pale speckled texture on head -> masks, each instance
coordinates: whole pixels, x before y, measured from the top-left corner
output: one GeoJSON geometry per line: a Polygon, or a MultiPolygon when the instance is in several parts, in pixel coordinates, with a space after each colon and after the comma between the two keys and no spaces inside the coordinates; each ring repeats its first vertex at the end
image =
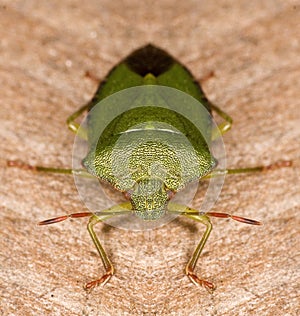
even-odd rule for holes
{"type": "Polygon", "coordinates": [[[300,4],[293,0],[241,1],[162,1],[158,2],[122,1],[5,1],[0,1],[0,120],[1,181],[0,250],[0,315],[7,315],[205,315],[299,315],[299,219],[295,216],[299,210],[299,170],[300,30],[300,4]],[[111,67],[130,52],[150,41],[167,50],[189,68],[198,79],[207,77],[202,86],[210,99],[234,117],[233,129],[224,137],[229,167],[267,164],[282,159],[294,159],[294,166],[260,175],[227,177],[220,199],[213,209],[233,213],[264,221],[264,227],[253,227],[230,221],[213,219],[214,229],[197,266],[197,273],[215,282],[218,288],[213,295],[193,285],[183,273],[184,267],[204,230],[203,226],[185,219],[178,219],[166,226],[149,232],[130,232],[99,225],[97,231],[116,268],[116,274],[106,286],[88,293],[83,290],[83,285],[104,271],[86,230],[86,219],[78,219],[47,227],[37,227],[36,222],[51,217],[83,210],[72,177],[57,175],[40,175],[6,167],[5,159],[21,159],[27,163],[71,167],[71,154],[74,137],[67,129],[65,123],[67,116],[91,98],[99,82],[111,67]]]}

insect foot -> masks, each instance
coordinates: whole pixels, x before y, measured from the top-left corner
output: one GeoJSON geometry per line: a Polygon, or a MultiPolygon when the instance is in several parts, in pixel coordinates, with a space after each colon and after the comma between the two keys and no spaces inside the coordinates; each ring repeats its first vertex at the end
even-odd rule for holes
{"type": "Polygon", "coordinates": [[[212,293],[216,288],[216,287],[213,283],[203,279],[199,278],[194,272],[192,268],[188,265],[187,264],[186,270],[186,274],[195,285],[199,286],[199,285],[203,287],[210,293],[212,293]]]}
{"type": "Polygon", "coordinates": [[[84,287],[85,290],[89,290],[95,287],[100,285],[103,286],[108,282],[114,273],[114,269],[112,265],[102,277],[98,279],[87,283],[84,287]]]}

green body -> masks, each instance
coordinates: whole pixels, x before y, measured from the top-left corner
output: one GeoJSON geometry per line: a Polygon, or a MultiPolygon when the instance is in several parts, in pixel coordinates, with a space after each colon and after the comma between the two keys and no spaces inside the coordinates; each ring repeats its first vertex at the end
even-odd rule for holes
{"type": "Polygon", "coordinates": [[[85,288],[89,289],[97,285],[104,285],[114,273],[114,268],[94,231],[95,224],[113,217],[134,212],[144,220],[158,220],[166,211],[170,214],[181,215],[197,221],[206,226],[206,230],[186,266],[185,272],[194,284],[203,286],[212,292],[215,288],[214,284],[196,276],[194,269],[212,228],[209,217],[231,218],[237,221],[259,226],[260,222],[231,214],[215,212],[200,212],[185,205],[168,201],[190,182],[204,177],[211,178],[226,174],[235,174],[261,172],[291,166],[291,161],[278,162],[271,165],[233,169],[214,169],[216,162],[210,153],[208,143],[231,128],[232,120],[230,116],[208,101],[188,70],[165,52],[151,45],[147,45],[131,54],[113,69],[99,88],[92,101],[71,115],[67,120],[68,127],[80,137],[88,138],[89,152],[82,162],[86,169],[71,169],[35,166],[17,161],[8,161],[8,166],[43,172],[51,172],[76,175],[84,177],[96,176],[99,180],[108,182],[116,189],[123,192],[128,201],[101,211],[75,213],[46,220],[39,223],[41,225],[53,224],[67,219],[89,216],[88,230],[103,263],[106,272],[99,278],[86,284],[85,288]],[[167,86],[172,92],[180,90],[190,96],[190,101],[178,104],[186,109],[195,98],[206,107],[205,111],[192,110],[192,116],[197,116],[200,123],[192,124],[193,118],[186,118],[180,108],[175,107],[170,98],[161,98],[161,96],[151,92],[153,87],[167,86]],[[102,107],[95,104],[113,94],[116,95],[137,86],[147,87],[146,94],[134,100],[135,106],[124,111],[115,111],[123,106],[122,99],[104,111],[102,107]],[[211,117],[204,114],[213,110],[225,120],[212,130],[211,117]],[[85,110],[89,111],[87,129],[81,128],[76,120],[85,110]],[[103,124],[103,119],[109,111],[113,114],[107,124],[103,124]]]}
{"type": "MultiPolygon", "coordinates": [[[[143,101],[135,100],[135,102],[145,102],[156,106],[148,106],[142,105],[123,112],[112,120],[101,134],[99,130],[103,123],[103,113],[101,106],[93,108],[98,102],[111,95],[125,89],[140,86],[160,85],[178,89],[193,97],[205,105],[207,110],[210,111],[209,104],[201,89],[189,71],[165,52],[151,45],[148,45],[134,52],[125,59],[110,72],[103,84],[101,84],[92,101],[88,121],[88,140],[91,151],[83,161],[83,164],[89,172],[101,180],[108,182],[118,190],[126,193],[132,204],[132,208],[138,216],[146,220],[156,220],[165,213],[167,203],[171,196],[182,189],[190,182],[198,180],[212,171],[217,162],[211,155],[206,141],[211,132],[211,121],[205,116],[201,122],[201,128],[207,133],[205,138],[190,120],[172,109],[172,104],[167,104],[167,108],[158,106],[164,101],[161,96],[150,94],[143,101]],[[120,159],[116,165],[114,155],[125,157],[129,159],[120,159]],[[146,131],[151,134],[148,140],[145,140],[146,131]],[[139,143],[139,138],[145,141],[139,143]]],[[[119,104],[112,104],[113,108],[119,104]]]]}

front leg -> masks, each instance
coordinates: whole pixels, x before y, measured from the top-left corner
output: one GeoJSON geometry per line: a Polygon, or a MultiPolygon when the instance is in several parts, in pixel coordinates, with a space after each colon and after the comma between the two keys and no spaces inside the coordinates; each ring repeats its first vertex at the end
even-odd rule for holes
{"type": "Polygon", "coordinates": [[[66,220],[69,218],[80,218],[90,216],[89,222],[87,226],[88,231],[96,248],[98,252],[104,267],[105,271],[104,275],[97,279],[87,283],[84,288],[88,290],[98,285],[104,285],[107,283],[114,273],[114,268],[112,264],[98,238],[94,230],[94,226],[98,223],[115,216],[127,214],[132,211],[130,202],[126,202],[102,211],[93,213],[89,212],[73,213],[68,215],[64,215],[42,221],[38,224],[43,226],[46,225],[58,223],[66,220]]]}
{"type": "Polygon", "coordinates": [[[212,229],[212,225],[210,221],[209,217],[204,214],[194,215],[186,214],[184,215],[192,219],[200,222],[206,226],[206,229],[199,243],[193,253],[186,267],[185,272],[186,274],[195,285],[199,285],[205,287],[209,292],[213,292],[216,288],[214,284],[197,276],[194,271],[196,266],[196,264],[203,249],[207,241],[212,229]]]}
{"type": "Polygon", "coordinates": [[[201,239],[193,253],[185,269],[186,274],[195,285],[199,285],[205,287],[211,294],[216,288],[213,283],[203,279],[197,276],[194,271],[198,260],[207,241],[212,229],[212,225],[209,217],[226,218],[230,218],[236,221],[241,222],[246,224],[257,225],[261,225],[261,222],[243,217],[226,213],[218,212],[201,212],[195,209],[182,205],[175,203],[169,203],[168,208],[168,212],[175,214],[182,215],[197,221],[205,225],[206,229],[201,239]]]}

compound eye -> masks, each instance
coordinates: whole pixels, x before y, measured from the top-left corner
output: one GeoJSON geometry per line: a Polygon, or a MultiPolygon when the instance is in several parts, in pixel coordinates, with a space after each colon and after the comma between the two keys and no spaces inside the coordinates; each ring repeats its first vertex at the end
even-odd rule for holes
{"type": "Polygon", "coordinates": [[[168,190],[167,188],[166,192],[168,196],[168,200],[171,200],[175,195],[177,193],[171,190],[168,190]]]}
{"type": "Polygon", "coordinates": [[[130,200],[133,192],[133,190],[129,190],[123,193],[126,199],[129,200],[130,200]]]}

